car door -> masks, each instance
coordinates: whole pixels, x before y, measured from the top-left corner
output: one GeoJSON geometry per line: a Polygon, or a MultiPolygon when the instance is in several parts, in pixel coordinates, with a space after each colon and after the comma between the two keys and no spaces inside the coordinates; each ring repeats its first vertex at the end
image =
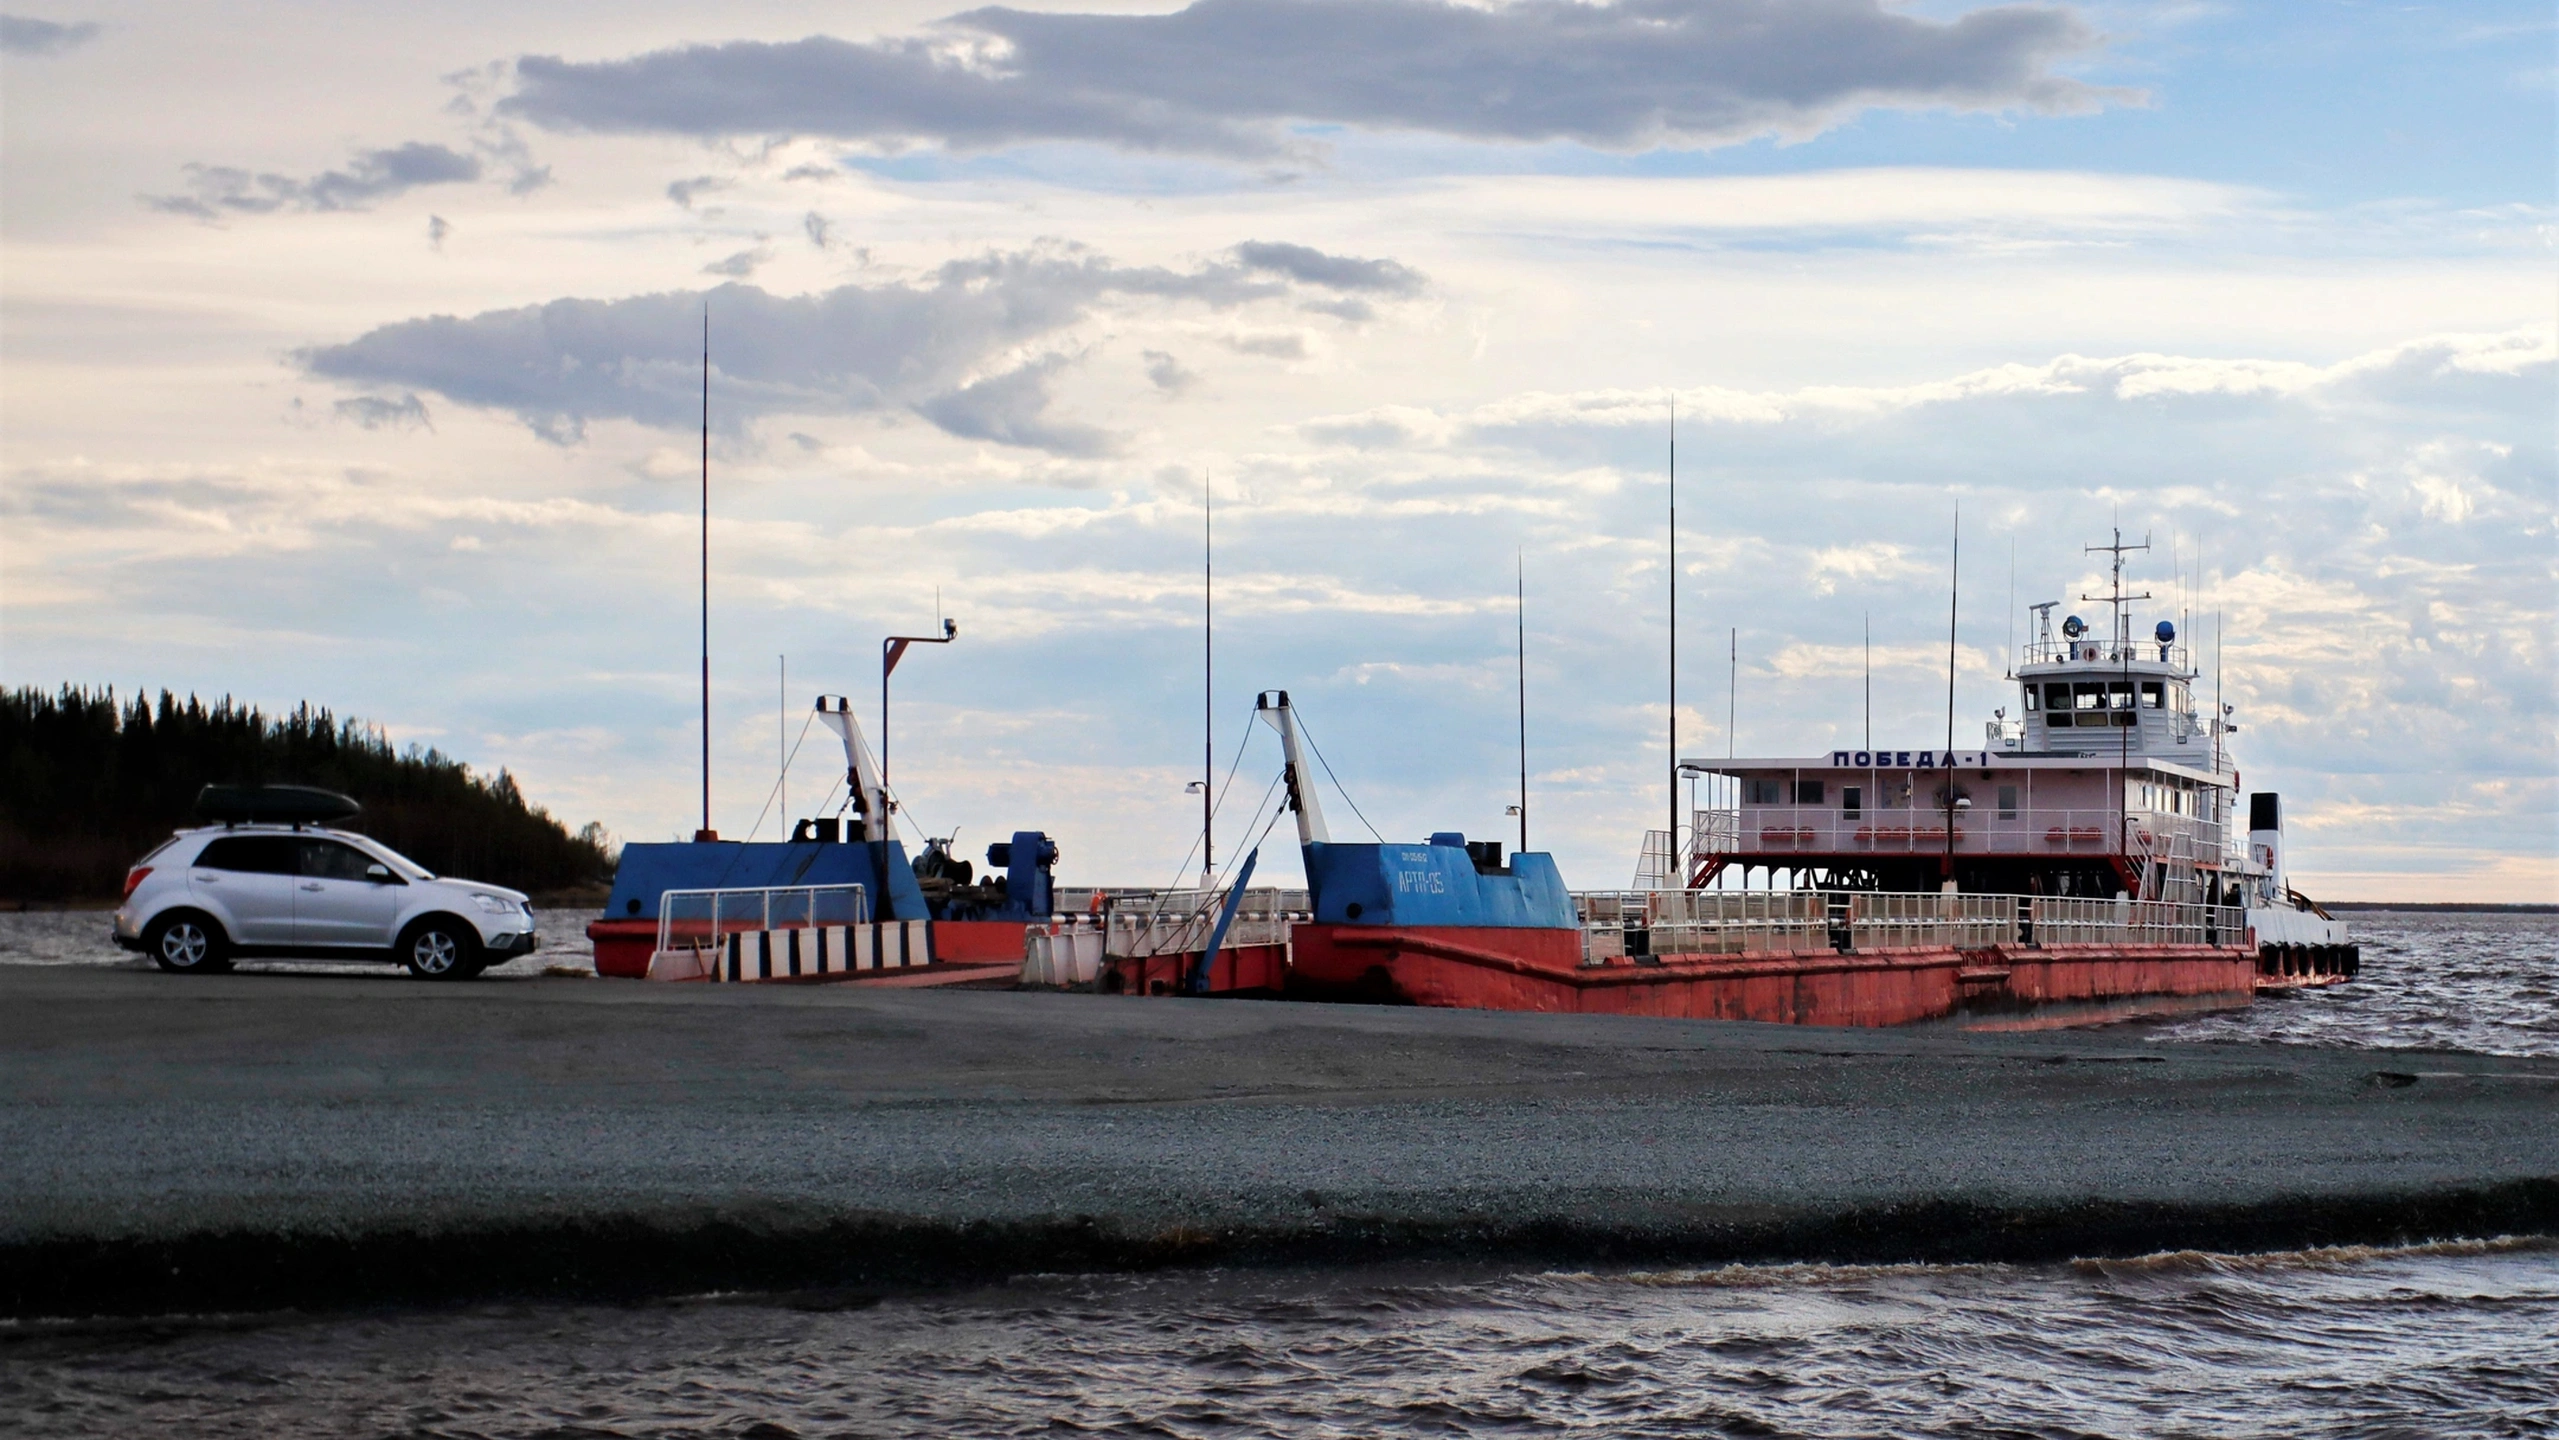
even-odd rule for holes
{"type": "Polygon", "coordinates": [[[348,844],[332,839],[305,837],[298,842],[299,859],[293,930],[297,944],[340,947],[388,947],[396,937],[391,934],[404,884],[382,862],[348,844]]]}
{"type": "Polygon", "coordinates": [[[222,919],[233,941],[246,946],[287,944],[293,940],[295,886],[298,867],[297,839],[289,835],[223,835],[207,843],[190,868],[190,885],[198,897],[222,919]]]}

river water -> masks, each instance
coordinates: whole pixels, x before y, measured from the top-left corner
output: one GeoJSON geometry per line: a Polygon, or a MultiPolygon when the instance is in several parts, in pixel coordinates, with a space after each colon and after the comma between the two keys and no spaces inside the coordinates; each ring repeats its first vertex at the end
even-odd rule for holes
{"type": "MultiPolygon", "coordinates": [[[[2559,1239],[2509,1236],[2409,1248],[2228,1256],[2189,1253],[2047,1266],[1737,1266],[1697,1272],[1556,1273],[1457,1269],[1196,1271],[1134,1276],[1035,1276],[990,1289],[873,1299],[736,1296],[632,1306],[516,1305],[427,1311],[0,1326],[0,1432],[76,1436],[1364,1436],[1368,1435],[2245,1436],[2559,1436],[2559,1239]]],[[[2129,1025],[2146,1039],[2559,1055],[2559,915],[2380,913],[2353,916],[2365,959],[2357,982],[2231,1011],[2129,1025]]],[[[0,915],[0,964],[136,964],[101,940],[103,915],[0,915]]],[[[566,946],[492,971],[496,981],[575,962],[566,946]]],[[[584,915],[544,915],[545,933],[572,937],[584,915]]]]}
{"type": "Polygon", "coordinates": [[[2055,1266],[1772,1267],[1615,1274],[1286,1271],[1031,1277],[998,1288],[822,1309],[738,1298],[625,1307],[511,1306],[439,1312],[12,1330],[0,1336],[0,1413],[41,1434],[239,1436],[1499,1436],[2546,1436],[2559,1431],[2559,1247],[2531,1240],[2233,1257],[2189,1253],[2055,1266]]]}

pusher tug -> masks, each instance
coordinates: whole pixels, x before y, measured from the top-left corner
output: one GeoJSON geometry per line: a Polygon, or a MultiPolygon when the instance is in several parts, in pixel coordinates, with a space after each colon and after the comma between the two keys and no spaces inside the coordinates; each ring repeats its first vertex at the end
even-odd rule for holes
{"type": "Polygon", "coordinates": [[[846,696],[819,696],[815,715],[844,745],[847,799],[836,816],[799,820],[789,842],[696,841],[625,844],[604,914],[587,926],[600,975],[627,978],[783,979],[893,979],[903,984],[973,982],[1009,976],[1021,964],[1028,927],[1049,918],[1056,847],[1043,832],[1022,832],[989,848],[989,861],[1007,872],[973,884],[970,863],[950,856],[946,841],[929,841],[925,853],[911,861],[894,825],[896,808],[846,696]],[[706,954],[705,973],[668,976],[664,960],[679,948],[706,954]]]}
{"type": "MultiPolygon", "coordinates": [[[[1993,719],[1981,750],[1839,750],[1820,757],[1682,761],[1683,774],[1724,779],[1731,803],[1697,810],[1682,871],[1661,889],[1565,897],[1552,860],[1440,835],[1424,846],[1329,844],[1299,759],[1285,695],[1264,711],[1282,736],[1316,921],[1295,929],[1289,994],[1437,1005],[1875,1026],[1962,1016],[1968,1024],[2027,1027],[2249,1003],[2257,990],[2332,984],[2356,973],[2358,955],[2344,928],[2285,884],[2278,797],[2251,795],[2245,849],[2233,842],[2241,779],[2225,755],[2226,716],[2198,717],[2192,664],[2165,621],[2145,643],[2133,639],[2118,537],[2114,557],[2111,639],[2095,639],[2074,615],[2053,638],[2046,604],[2016,674],[2023,720],[1993,719]],[[1784,872],[1786,889],[1708,889],[1717,880],[1784,872]]],[[[1655,831],[1648,853],[1671,853],[1655,831]]]]}

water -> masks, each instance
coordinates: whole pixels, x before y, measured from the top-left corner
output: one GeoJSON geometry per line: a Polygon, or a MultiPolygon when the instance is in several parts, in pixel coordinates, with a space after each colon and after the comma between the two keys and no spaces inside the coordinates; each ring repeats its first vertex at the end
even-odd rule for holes
{"type": "Polygon", "coordinates": [[[2559,1248],[2537,1240],[2241,1257],[2182,1254],[2048,1267],[1740,1267],[1672,1273],[1218,1272],[1129,1277],[1037,1276],[994,1289],[842,1306],[731,1300],[624,1307],[486,1307],[448,1312],[0,1331],[0,1413],[46,1435],[332,1436],[1244,1436],[1489,1435],[2524,1436],[2559,1431],[2559,1248]]]}
{"type": "Polygon", "coordinates": [[[2210,1013],[2147,1027],[2150,1039],[2266,1042],[2358,1048],[2436,1049],[2511,1056],[2559,1056],[2559,913],[2357,912],[2346,917],[2361,948],[2361,972],[2353,982],[2321,991],[2273,992],[2242,1009],[2210,1013]]]}

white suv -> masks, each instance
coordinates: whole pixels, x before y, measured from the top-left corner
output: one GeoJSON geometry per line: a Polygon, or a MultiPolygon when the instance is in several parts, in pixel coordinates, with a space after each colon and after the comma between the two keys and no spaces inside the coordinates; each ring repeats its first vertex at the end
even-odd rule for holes
{"type": "Polygon", "coordinates": [[[167,972],[200,973],[225,970],[234,957],[360,958],[398,962],[422,979],[468,979],[490,964],[537,949],[538,939],[527,896],[511,889],[436,876],[366,836],[312,825],[238,824],[181,831],[131,868],[113,927],[117,945],[148,954],[167,972]]]}

